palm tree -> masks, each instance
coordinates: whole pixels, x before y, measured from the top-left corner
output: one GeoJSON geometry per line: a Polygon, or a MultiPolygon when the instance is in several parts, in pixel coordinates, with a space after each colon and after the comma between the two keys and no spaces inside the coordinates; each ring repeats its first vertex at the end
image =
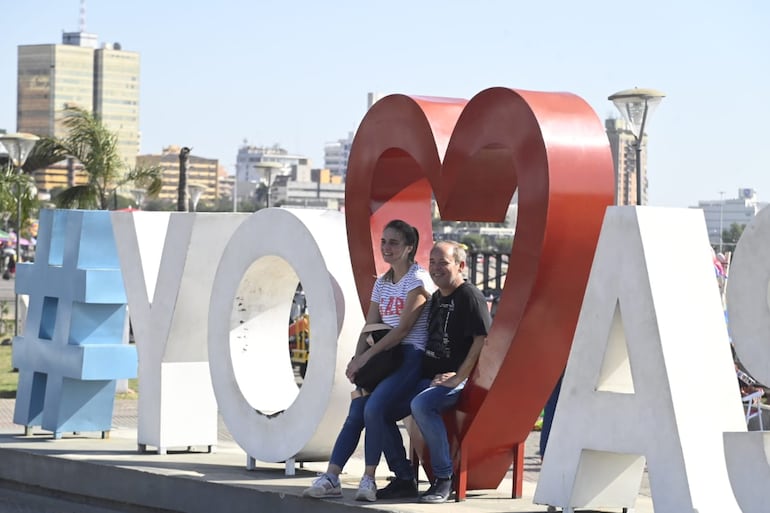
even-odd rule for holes
{"type": "Polygon", "coordinates": [[[64,159],[66,155],[58,151],[50,140],[41,140],[37,141],[22,167],[22,174],[12,167],[8,161],[0,162],[0,212],[9,214],[6,219],[12,216],[14,220],[13,224],[18,226],[17,215],[17,201],[21,198],[22,219],[29,219],[31,212],[37,205],[37,199],[35,194],[33,173],[38,169],[48,167],[64,159]],[[17,198],[17,191],[21,190],[21,197],[17,198]]]}
{"type": "Polygon", "coordinates": [[[156,166],[129,168],[120,158],[117,147],[117,136],[103,125],[102,121],[90,112],[79,107],[69,107],[64,112],[63,124],[68,130],[68,135],[60,139],[42,139],[41,147],[48,151],[40,156],[63,155],[76,158],[82,165],[88,177],[87,184],[73,186],[59,193],[53,200],[59,208],[78,208],[107,210],[111,201],[117,194],[118,189],[128,184],[145,189],[150,197],[157,195],[161,188],[161,168],[156,166]]]}

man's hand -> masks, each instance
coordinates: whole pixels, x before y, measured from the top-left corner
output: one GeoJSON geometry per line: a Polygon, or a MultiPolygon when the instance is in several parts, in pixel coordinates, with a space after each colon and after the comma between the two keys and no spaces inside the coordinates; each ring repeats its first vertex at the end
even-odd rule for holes
{"type": "Polygon", "coordinates": [[[456,372],[448,372],[435,375],[431,383],[431,386],[441,386],[449,388],[454,388],[458,386],[460,382],[456,377],[456,372]]]}

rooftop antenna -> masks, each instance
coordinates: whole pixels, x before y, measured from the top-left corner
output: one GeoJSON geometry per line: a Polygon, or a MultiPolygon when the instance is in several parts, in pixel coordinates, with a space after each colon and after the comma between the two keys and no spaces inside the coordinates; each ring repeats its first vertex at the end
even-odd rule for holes
{"type": "Polygon", "coordinates": [[[79,29],[80,33],[86,33],[86,0],[81,0],[80,3],[79,29]]]}

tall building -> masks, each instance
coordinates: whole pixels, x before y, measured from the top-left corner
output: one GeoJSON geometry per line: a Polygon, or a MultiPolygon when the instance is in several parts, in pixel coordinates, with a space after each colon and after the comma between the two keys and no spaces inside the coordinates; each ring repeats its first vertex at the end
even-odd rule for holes
{"type": "MultiPolygon", "coordinates": [[[[636,155],[635,148],[636,140],[634,134],[626,125],[625,121],[621,119],[606,119],[605,126],[613,159],[615,182],[615,205],[636,205],[637,178],[636,173],[636,155]]],[[[642,138],[641,168],[642,190],[642,205],[647,204],[648,190],[646,151],[647,138],[645,134],[642,138]]]]}
{"type": "MultiPolygon", "coordinates": [[[[179,171],[179,155],[181,147],[172,145],[164,148],[161,154],[155,154],[139,155],[136,159],[138,165],[146,167],[157,166],[162,168],[162,179],[163,185],[157,199],[176,201],[178,197],[179,171]]],[[[188,162],[187,183],[203,186],[203,191],[200,197],[200,201],[214,203],[220,196],[219,164],[218,160],[201,157],[190,154],[188,162]]]]}
{"type": "Polygon", "coordinates": [[[74,105],[92,111],[102,120],[106,127],[117,134],[120,156],[132,168],[139,150],[139,76],[140,70],[139,53],[124,51],[118,43],[105,43],[99,49],[96,35],[85,32],[84,15],[82,11],[80,32],[63,33],[62,44],[22,45],[18,47],[17,106],[17,130],[43,136],[62,137],[66,134],[61,122],[63,109],[74,105]]]}
{"type": "Polygon", "coordinates": [[[106,43],[94,51],[94,95],[93,110],[100,118],[105,126],[117,135],[118,150],[122,159],[126,161],[129,167],[133,167],[140,148],[139,113],[139,93],[140,59],[138,52],[124,51],[119,43],[106,43]]]}

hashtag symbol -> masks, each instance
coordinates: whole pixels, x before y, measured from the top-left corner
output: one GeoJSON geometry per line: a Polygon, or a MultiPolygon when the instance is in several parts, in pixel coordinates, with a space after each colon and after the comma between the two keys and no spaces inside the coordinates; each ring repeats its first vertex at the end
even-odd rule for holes
{"type": "Polygon", "coordinates": [[[116,379],[136,377],[137,355],[135,346],[122,343],[127,335],[127,304],[109,212],[103,211],[46,210],[41,210],[35,262],[19,264],[17,270],[16,293],[29,295],[29,308],[22,335],[13,339],[13,366],[19,369],[19,382],[14,413],[14,423],[30,428],[35,425],[54,433],[54,438],[60,438],[62,432],[101,431],[103,435],[111,429],[116,379]]]}

